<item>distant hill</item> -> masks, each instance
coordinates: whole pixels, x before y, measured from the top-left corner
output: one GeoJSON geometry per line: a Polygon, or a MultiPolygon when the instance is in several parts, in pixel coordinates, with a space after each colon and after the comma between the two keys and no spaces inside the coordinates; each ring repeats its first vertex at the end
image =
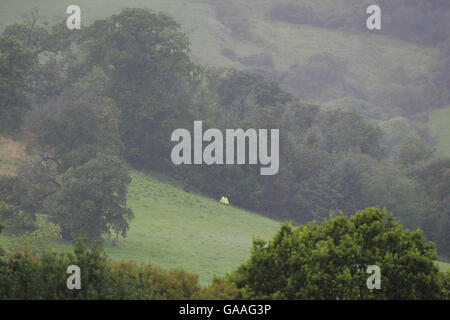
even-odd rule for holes
{"type": "MultiPolygon", "coordinates": [[[[240,69],[246,69],[264,74],[268,79],[279,81],[284,89],[306,100],[317,103],[322,103],[349,96],[371,101],[377,107],[382,106],[395,113],[386,106],[392,102],[385,100],[392,89],[392,82],[400,84],[405,81],[412,81],[428,75],[433,67],[437,53],[436,48],[402,40],[390,36],[377,33],[345,31],[331,27],[318,27],[313,23],[301,24],[301,8],[310,6],[311,1],[237,0],[222,1],[204,0],[154,0],[150,1],[138,0],[80,0],[76,3],[81,7],[83,23],[88,24],[98,18],[117,13],[124,7],[146,7],[168,13],[180,23],[182,30],[188,34],[192,44],[192,59],[204,65],[225,67],[230,66],[240,69]],[[283,8],[286,12],[286,3],[295,3],[296,12],[297,22],[279,13],[283,8]],[[316,62],[320,63],[324,69],[309,74],[307,69],[316,62]],[[322,78],[321,71],[327,74],[333,74],[336,79],[322,78]],[[305,87],[305,75],[312,85],[305,87]]],[[[66,18],[65,10],[72,2],[68,0],[43,0],[31,2],[27,0],[3,0],[0,4],[0,30],[9,24],[16,22],[34,6],[38,7],[41,16],[51,21],[60,21],[66,18]]],[[[334,12],[339,17],[344,9],[351,12],[349,18],[354,18],[357,28],[365,29],[366,14],[361,5],[353,8],[345,5],[349,0],[323,1],[313,6],[317,15],[329,15],[334,12]]]]}

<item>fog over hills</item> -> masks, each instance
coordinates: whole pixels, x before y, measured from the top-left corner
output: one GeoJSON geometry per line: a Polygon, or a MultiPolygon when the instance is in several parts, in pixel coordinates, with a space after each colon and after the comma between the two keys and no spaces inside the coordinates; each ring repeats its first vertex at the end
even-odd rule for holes
{"type": "Polygon", "coordinates": [[[450,258],[450,4],[449,0],[94,0],[0,0],[0,299],[444,299],[449,299],[450,272],[446,272],[450,258]],[[90,280],[75,292],[65,281],[67,264],[80,267],[90,280]],[[382,289],[367,285],[367,267],[382,271],[382,289]]]}

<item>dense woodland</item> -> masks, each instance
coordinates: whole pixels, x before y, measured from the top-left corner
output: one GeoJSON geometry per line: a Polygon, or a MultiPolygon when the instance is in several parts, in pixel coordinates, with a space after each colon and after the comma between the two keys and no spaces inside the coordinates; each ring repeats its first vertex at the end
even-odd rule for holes
{"type": "MultiPolygon", "coordinates": [[[[190,60],[190,41],[171,17],[145,9],[125,9],[118,14],[97,21],[79,31],[66,30],[65,23],[45,24],[34,11],[28,20],[8,26],[0,37],[0,134],[25,138],[30,157],[21,164],[16,176],[0,177],[0,217],[3,223],[18,230],[46,233],[58,227],[64,240],[86,237],[91,243],[102,238],[118,239],[126,236],[133,213],[127,206],[128,166],[171,176],[199,192],[215,198],[226,194],[232,204],[281,221],[290,220],[295,226],[317,221],[295,230],[285,224],[271,244],[255,242],[251,260],[225,278],[219,279],[208,288],[199,288],[194,276],[183,272],[170,274],[153,267],[123,263],[107,264],[99,248],[89,251],[81,242],[72,253],[61,255],[46,253],[36,261],[30,253],[4,259],[0,283],[5,298],[72,298],[64,294],[64,279],[53,279],[36,285],[37,291],[14,289],[18,270],[30,270],[30,280],[48,267],[61,269],[67,260],[98,266],[102,279],[92,280],[93,290],[75,298],[313,298],[448,298],[448,280],[429,262],[437,258],[434,248],[424,240],[434,241],[440,259],[450,259],[450,158],[435,157],[432,136],[422,121],[429,110],[449,104],[450,37],[448,25],[431,24],[418,30],[404,21],[391,1],[377,1],[387,7],[392,7],[390,35],[404,40],[439,46],[440,62],[427,80],[398,72],[391,92],[364,92],[347,81],[346,66],[333,56],[317,55],[304,65],[293,66],[287,74],[265,74],[228,68],[205,67],[190,60]],[[204,128],[280,128],[280,172],[274,176],[260,176],[258,166],[175,166],[170,162],[171,132],[177,128],[191,128],[194,120],[202,120],[204,128]],[[337,278],[334,291],[322,292],[320,284],[301,290],[297,285],[313,276],[307,273],[291,273],[302,265],[313,264],[312,273],[327,253],[334,266],[348,262],[353,246],[346,247],[346,241],[361,249],[395,252],[401,258],[391,260],[378,251],[380,262],[387,267],[407,261],[418,262],[408,272],[413,288],[396,283],[403,275],[394,275],[388,287],[403,287],[402,291],[364,296],[353,275],[365,276],[365,270],[346,270],[324,276],[323,281],[337,278]],[[359,219],[373,219],[386,227],[382,230],[399,246],[391,251],[384,242],[364,243],[357,233],[366,234],[359,219]],[[313,253],[314,246],[340,225],[352,236],[341,241],[338,235],[322,252],[313,253]],[[171,292],[178,281],[193,283],[185,292],[171,292]],[[156,287],[139,287],[136,279],[142,276],[152,280],[146,283],[161,283],[156,287]],[[290,244],[300,252],[295,258],[283,260],[290,244]],[[335,89],[348,97],[319,106],[335,94],[335,89]],[[267,278],[275,270],[282,270],[284,276],[272,283],[267,278]],[[391,220],[383,209],[387,209],[409,232],[391,220]],[[338,213],[349,215],[374,206],[348,219],[338,213]],[[383,98],[382,108],[374,107],[379,97],[383,98]],[[43,214],[46,227],[42,228],[40,219],[43,214]],[[301,248],[311,248],[310,256],[301,248]],[[413,275],[424,283],[414,282],[413,275]],[[415,257],[414,248],[422,252],[415,257]]],[[[304,8],[283,0],[269,13],[273,19],[352,30],[352,22],[345,19],[348,12],[327,17],[315,13],[315,5],[304,8]]],[[[407,5],[413,16],[426,10],[426,21],[448,23],[449,19],[433,19],[450,13],[447,1],[416,1],[407,5]]],[[[217,10],[223,19],[232,19],[225,6],[217,10]]],[[[245,25],[235,32],[245,38],[245,25]]]]}

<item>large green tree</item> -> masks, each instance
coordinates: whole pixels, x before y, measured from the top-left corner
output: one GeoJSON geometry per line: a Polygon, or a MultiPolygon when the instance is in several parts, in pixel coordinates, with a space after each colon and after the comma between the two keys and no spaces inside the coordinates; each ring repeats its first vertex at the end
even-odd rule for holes
{"type": "Polygon", "coordinates": [[[320,226],[314,222],[295,228],[288,223],[283,224],[279,232],[268,243],[260,239],[254,241],[251,258],[234,272],[229,275],[229,280],[236,283],[244,298],[257,299],[438,299],[445,298],[444,277],[434,263],[436,252],[432,243],[426,241],[420,231],[405,230],[387,211],[374,208],[368,208],[348,218],[342,214],[326,220],[320,226]],[[378,265],[381,270],[381,290],[368,290],[366,283],[369,276],[366,272],[369,265],[378,265]]]}
{"type": "Polygon", "coordinates": [[[427,210],[427,214],[423,222],[423,227],[426,237],[435,242],[436,242],[439,254],[446,258],[450,257],[450,168],[450,158],[438,158],[426,163],[420,163],[410,168],[410,175],[416,179],[426,196],[425,201],[427,210]]]}
{"type": "Polygon", "coordinates": [[[345,110],[332,110],[325,113],[322,117],[320,124],[321,132],[323,137],[322,142],[324,148],[329,152],[346,152],[350,150],[355,152],[368,154],[375,158],[382,158],[384,153],[380,145],[382,137],[382,132],[379,128],[364,120],[362,116],[356,112],[345,110]]]}
{"type": "Polygon", "coordinates": [[[415,164],[422,161],[427,161],[431,159],[433,154],[434,150],[427,146],[423,140],[417,137],[406,137],[403,141],[398,152],[396,161],[399,165],[403,166],[407,166],[415,164]]]}
{"type": "Polygon", "coordinates": [[[29,106],[29,102],[26,90],[27,89],[26,78],[33,64],[33,54],[26,48],[13,36],[0,36],[0,133],[8,133],[17,131],[20,127],[23,117],[29,106]]]}
{"type": "MultiPolygon", "coordinates": [[[[89,90],[73,89],[66,92],[56,99],[35,108],[28,114],[24,130],[30,134],[28,149],[33,151],[34,156],[19,166],[16,177],[0,178],[0,215],[8,226],[23,229],[31,229],[35,228],[36,213],[45,212],[49,202],[47,199],[62,189],[64,176],[69,168],[78,168],[96,157],[100,153],[112,156],[117,156],[122,167],[122,146],[118,131],[118,122],[119,112],[111,99],[99,96],[89,90]]],[[[96,189],[96,184],[89,186],[96,189]]]]}
{"type": "Polygon", "coordinates": [[[51,220],[61,226],[63,238],[74,239],[80,236],[86,237],[92,240],[98,239],[105,235],[125,236],[129,227],[128,222],[133,216],[133,212],[126,205],[127,186],[131,181],[127,170],[120,158],[98,153],[97,157],[80,166],[67,170],[62,177],[61,186],[56,193],[48,198],[46,208],[51,220]]]}
{"type": "Polygon", "coordinates": [[[67,91],[56,99],[34,109],[27,118],[26,129],[33,134],[35,144],[30,144],[30,147],[36,147],[35,151],[41,155],[43,161],[52,161],[56,166],[61,174],[71,167],[75,167],[81,165],[95,157],[97,153],[101,152],[120,156],[123,148],[119,137],[118,124],[120,112],[111,99],[100,96],[90,90],[72,89],[67,91]]]}
{"type": "Polygon", "coordinates": [[[6,26],[3,34],[6,36],[14,36],[25,47],[31,52],[36,62],[33,67],[27,80],[28,90],[32,103],[42,103],[59,95],[64,89],[71,84],[67,76],[67,65],[74,59],[69,55],[73,54],[71,45],[81,32],[68,29],[65,21],[52,25],[43,19],[39,13],[37,8],[33,8],[24,18],[21,22],[6,26]]]}
{"type": "Polygon", "coordinates": [[[85,30],[81,42],[83,53],[73,69],[74,75],[82,77],[92,71],[95,66],[100,67],[109,79],[105,93],[115,100],[122,113],[120,120],[120,129],[122,140],[126,148],[126,158],[135,164],[158,167],[165,167],[170,150],[170,133],[178,127],[184,127],[192,123],[188,111],[190,100],[188,92],[189,82],[195,68],[189,58],[189,41],[185,34],[179,31],[179,25],[169,17],[163,14],[156,14],[147,9],[124,9],[121,13],[105,19],[97,21],[85,30]],[[160,160],[166,158],[166,162],[160,160]]]}

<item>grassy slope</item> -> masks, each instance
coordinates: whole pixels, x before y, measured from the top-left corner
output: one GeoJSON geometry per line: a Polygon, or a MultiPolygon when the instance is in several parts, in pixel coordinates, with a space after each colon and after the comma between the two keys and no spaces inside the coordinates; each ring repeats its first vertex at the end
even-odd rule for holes
{"type": "MultiPolygon", "coordinates": [[[[132,182],[129,189],[129,206],[134,210],[135,218],[131,223],[127,238],[120,241],[118,246],[105,245],[105,249],[110,260],[133,260],[139,262],[148,262],[168,269],[183,268],[199,275],[201,283],[205,284],[209,282],[214,274],[222,275],[235,268],[249,257],[253,236],[269,238],[279,229],[279,223],[252,213],[237,208],[224,206],[212,199],[191,193],[185,193],[182,188],[136,171],[132,171],[132,182]]],[[[0,242],[4,243],[8,241],[9,237],[8,233],[1,233],[0,242]]],[[[70,245],[58,243],[55,247],[63,250],[69,249],[70,245]]],[[[445,270],[450,268],[448,263],[438,262],[440,269],[445,270]]]]}
{"type": "Polygon", "coordinates": [[[450,106],[442,109],[435,110],[431,112],[429,120],[429,125],[432,131],[433,136],[437,137],[437,154],[441,156],[450,156],[450,128],[449,124],[450,116],[450,106]]]}
{"type": "Polygon", "coordinates": [[[129,206],[134,210],[135,218],[131,223],[128,237],[120,242],[117,247],[107,247],[106,251],[112,260],[132,260],[152,263],[168,268],[182,268],[200,275],[202,282],[210,280],[213,274],[222,274],[233,269],[249,257],[253,236],[269,237],[279,228],[279,223],[252,213],[237,208],[224,206],[211,199],[191,193],[185,193],[183,189],[149,176],[133,171],[132,176],[133,181],[129,190],[129,206]]]}
{"type": "MultiPolygon", "coordinates": [[[[279,223],[256,214],[230,206],[223,206],[215,200],[199,195],[184,192],[182,188],[136,171],[131,171],[132,181],[129,190],[129,196],[128,205],[133,209],[135,217],[130,224],[130,229],[126,238],[121,240],[117,246],[106,244],[105,249],[109,259],[122,261],[131,260],[138,262],[151,263],[169,269],[182,268],[199,275],[201,283],[208,283],[214,274],[223,275],[236,267],[249,258],[253,236],[269,238],[279,229],[279,223]]],[[[56,248],[63,250],[71,248],[68,244],[57,243],[56,248]]],[[[0,237],[0,242],[7,242],[9,238],[8,233],[2,233],[0,237]]]]}
{"type": "MultiPolygon", "coordinates": [[[[128,237],[120,242],[117,247],[107,246],[106,251],[111,260],[132,260],[140,262],[150,262],[168,269],[181,268],[199,274],[201,283],[209,282],[214,274],[222,275],[238,266],[249,257],[253,237],[262,237],[268,240],[279,228],[279,223],[241,209],[222,205],[216,201],[196,194],[184,192],[182,188],[136,171],[131,172],[133,181],[129,189],[128,205],[134,210],[135,218],[131,223],[128,237]]],[[[442,271],[450,268],[450,263],[437,262],[442,271]]]]}

